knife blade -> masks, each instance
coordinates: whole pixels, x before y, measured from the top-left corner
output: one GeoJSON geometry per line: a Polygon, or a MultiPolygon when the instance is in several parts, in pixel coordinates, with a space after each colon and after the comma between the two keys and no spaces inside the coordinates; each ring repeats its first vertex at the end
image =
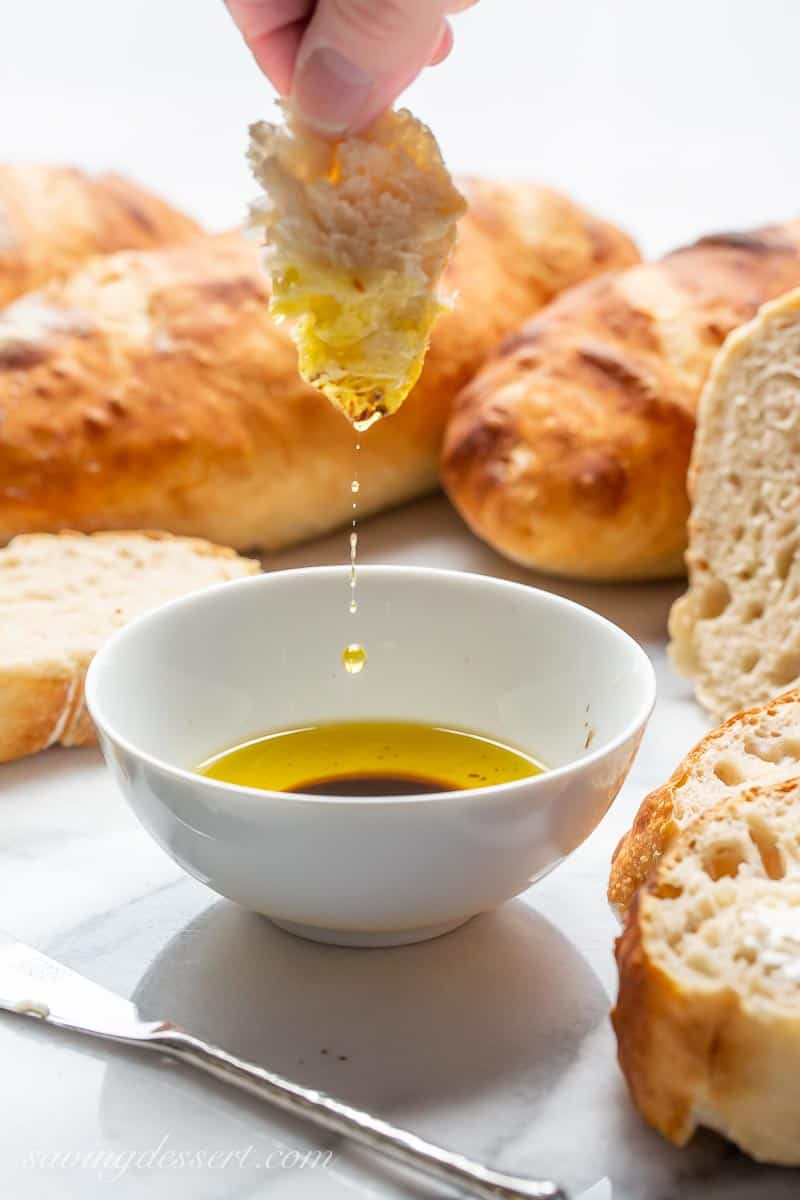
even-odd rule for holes
{"type": "Polygon", "coordinates": [[[304,1087],[207,1043],[166,1020],[147,1022],[142,1019],[135,1004],[64,966],[0,930],[0,1009],[22,1016],[34,1017],[62,1028],[155,1051],[188,1064],[276,1106],[295,1117],[301,1117],[448,1184],[466,1187],[475,1200],[569,1200],[565,1192],[554,1181],[525,1179],[500,1172],[431,1143],[414,1134],[316,1090],[304,1087]]]}
{"type": "Polygon", "coordinates": [[[66,967],[8,934],[0,930],[0,1007],[10,1011],[43,1018],[59,1026],[111,1038],[144,1036],[160,1024],[142,1021],[135,1004],[66,967]]]}

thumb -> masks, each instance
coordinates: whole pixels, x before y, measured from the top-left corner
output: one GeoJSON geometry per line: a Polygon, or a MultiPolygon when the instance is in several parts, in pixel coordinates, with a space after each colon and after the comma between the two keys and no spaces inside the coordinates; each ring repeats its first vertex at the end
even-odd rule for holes
{"type": "Polygon", "coordinates": [[[320,0],[298,50],[292,95],[299,118],[322,135],[333,136],[361,130],[385,110],[431,59],[440,42],[444,26],[444,14],[451,6],[441,0],[320,0]]]}

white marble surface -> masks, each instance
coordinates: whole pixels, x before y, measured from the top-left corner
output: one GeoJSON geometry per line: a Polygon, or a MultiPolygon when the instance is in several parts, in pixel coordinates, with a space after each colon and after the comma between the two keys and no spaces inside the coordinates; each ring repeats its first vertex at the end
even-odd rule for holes
{"type": "MultiPolygon", "coordinates": [[[[598,1200],[654,1200],[796,1196],[797,1175],[755,1167],[714,1136],[702,1136],[685,1153],[673,1150],[644,1128],[630,1106],[616,1064],[607,1012],[614,988],[613,921],[603,897],[609,855],[644,792],[664,777],[704,728],[703,719],[664,659],[664,619],[677,587],[671,584],[623,588],[558,584],[513,570],[471,537],[442,498],[432,498],[364,525],[362,551],[369,561],[412,562],[489,572],[556,588],[612,618],[643,642],[658,667],[658,706],[628,785],[597,831],[570,861],[520,899],[436,942],[391,951],[350,951],[294,940],[185,878],[135,824],[94,751],[58,751],[0,768],[0,896],[4,927],[96,980],[136,999],[147,1016],[168,1016],[227,1048],[412,1127],[430,1138],[515,1172],[554,1175],[576,1195],[598,1200]]],[[[0,1018],[0,1046],[6,1101],[0,1139],[0,1172],[5,1194],[23,1200],[65,1196],[209,1200],[275,1196],[289,1200],[432,1198],[443,1195],[338,1143],[327,1168],[279,1168],[279,1151],[327,1145],[316,1134],[188,1072],[48,1030],[28,1019],[0,1018]],[[166,1152],[240,1154],[222,1168],[150,1165],[166,1152]],[[116,1156],[103,1170],[52,1164],[54,1153],[88,1157],[102,1150],[116,1156]]],[[[342,560],[344,539],[338,535],[271,561],[269,567],[342,560]]]]}

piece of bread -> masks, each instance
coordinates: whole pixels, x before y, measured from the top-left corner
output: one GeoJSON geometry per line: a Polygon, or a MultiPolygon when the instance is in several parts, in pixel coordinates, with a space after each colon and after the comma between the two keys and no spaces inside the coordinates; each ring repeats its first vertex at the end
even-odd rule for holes
{"type": "Polygon", "coordinates": [[[666,784],[650,793],[642,802],[630,831],[623,836],[614,853],[607,898],[620,916],[627,910],[636,891],[680,832],[709,807],[754,785],[779,783],[800,776],[800,691],[795,690],[734,716],[701,740],[678,766],[666,784]]]}
{"type": "Polygon", "coordinates": [[[433,324],[442,307],[436,289],[455,241],[457,220],[465,213],[465,201],[452,182],[432,132],[406,110],[387,112],[362,133],[333,144],[296,125],[287,109],[287,121],[280,126],[261,121],[251,127],[250,161],[265,196],[252,210],[253,223],[264,237],[272,290],[271,312],[276,319],[289,318],[298,349],[300,376],[319,389],[361,430],[400,407],[420,375],[433,324]]]}
{"type": "MultiPolygon", "coordinates": [[[[236,234],[169,248],[96,258],[68,280],[21,299],[0,314],[0,543],[19,532],[137,528],[160,528],[242,548],[274,549],[324,532],[351,520],[355,433],[350,425],[319,392],[299,380],[294,343],[268,316],[268,288],[257,248],[236,234]]],[[[438,452],[452,397],[502,335],[564,285],[636,256],[628,238],[556,194],[536,186],[473,183],[468,188],[473,207],[461,223],[459,245],[445,272],[445,287],[460,294],[456,306],[438,321],[423,377],[399,413],[361,436],[359,512],[362,516],[432,490],[438,479],[438,452]]]]}
{"type": "Polygon", "coordinates": [[[452,500],[473,530],[506,556],[530,566],[564,576],[611,580],[648,579],[682,574],[688,511],[686,477],[698,398],[716,352],[729,332],[754,316],[760,304],[800,284],[800,221],[751,232],[709,237],[653,263],[588,283],[566,294],[504,342],[495,356],[457,398],[443,449],[443,480],[452,500]]]}
{"type": "Polygon", "coordinates": [[[745,790],[717,804],[681,833],[637,895],[616,948],[620,983],[613,1019],[621,1065],[635,1103],[647,1121],[677,1145],[684,1145],[700,1125],[716,1130],[759,1161],[800,1166],[800,797],[800,780],[745,790]]]}
{"type": "Polygon", "coordinates": [[[75,168],[38,165],[0,165],[0,307],[53,278],[63,278],[91,256],[125,249],[148,248],[195,238],[201,231],[195,222],[147,190],[115,174],[90,175],[75,168]]]}
{"type": "Polygon", "coordinates": [[[56,745],[73,746],[91,744],[96,737],[82,697],[84,680],[91,658],[111,633],[137,615],[171,599],[207,586],[259,572],[259,563],[238,557],[233,551],[200,540],[175,538],[163,533],[125,533],[34,535],[17,537],[0,554],[0,763],[56,745]]]}
{"type": "Polygon", "coordinates": [[[671,651],[676,668],[693,679],[698,700],[717,719],[800,683],[800,291],[795,291],[764,307],[755,320],[731,335],[718,356],[701,402],[689,477],[691,504],[688,557],[689,591],[674,604],[670,617],[671,651]]]}

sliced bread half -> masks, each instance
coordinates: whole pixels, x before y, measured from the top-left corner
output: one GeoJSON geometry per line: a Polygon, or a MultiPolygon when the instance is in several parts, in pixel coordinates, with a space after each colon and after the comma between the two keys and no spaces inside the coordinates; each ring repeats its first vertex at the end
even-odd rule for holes
{"type": "Polygon", "coordinates": [[[701,401],[690,472],[691,513],[687,559],[690,589],[673,607],[670,622],[673,658],[678,669],[693,679],[698,699],[718,720],[800,683],[800,289],[762,307],[756,319],[730,336],[719,353],[701,401]]]}
{"type": "Polygon", "coordinates": [[[779,782],[800,777],[800,691],[795,690],[769,702],[738,714],[702,739],[678,766],[666,784],[650,793],[642,802],[632,827],[617,846],[612,863],[608,893],[612,905],[621,915],[627,909],[635,893],[660,857],[683,828],[714,804],[757,784],[779,782]]]}
{"type": "Polygon", "coordinates": [[[55,745],[73,746],[93,743],[95,735],[82,698],[84,678],[93,654],[113,631],[139,614],[172,598],[224,581],[259,572],[259,564],[204,541],[154,533],[101,533],[89,535],[67,533],[19,536],[0,552],[0,763],[55,745]]]}
{"type": "Polygon", "coordinates": [[[717,804],[681,833],[637,895],[616,948],[620,980],[618,1000],[612,1018],[617,1037],[620,1063],[635,1102],[648,1122],[676,1144],[685,1144],[699,1125],[718,1131],[759,1161],[800,1166],[800,904],[800,781],[748,789],[717,804]]]}

